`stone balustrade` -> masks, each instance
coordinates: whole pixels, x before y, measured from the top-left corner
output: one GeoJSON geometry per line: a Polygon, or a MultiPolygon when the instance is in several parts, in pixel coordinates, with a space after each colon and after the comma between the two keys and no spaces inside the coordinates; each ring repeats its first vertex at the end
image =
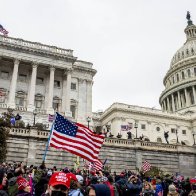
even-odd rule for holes
{"type": "MultiPolygon", "coordinates": [[[[152,142],[143,141],[139,140],[130,140],[126,139],[110,138],[105,138],[104,141],[104,146],[112,147],[127,148],[142,149],[146,150],[159,151],[178,152],[184,152],[191,153],[195,152],[196,155],[196,152],[195,147],[189,146],[185,146],[178,144],[167,144],[152,142]]],[[[10,133],[11,136],[30,137],[34,138],[47,140],[49,136],[50,131],[44,130],[38,130],[34,128],[29,129],[21,128],[11,128],[9,133],[10,133]]]]}
{"type": "Polygon", "coordinates": [[[7,108],[7,104],[5,103],[0,103],[0,108],[7,108]]]}
{"type": "Polygon", "coordinates": [[[35,108],[35,112],[41,114],[46,114],[46,110],[37,108],[35,108]]]}
{"type": "Polygon", "coordinates": [[[0,36],[0,41],[2,41],[4,43],[10,44],[14,44],[16,47],[16,45],[20,47],[26,47],[35,49],[39,50],[43,50],[43,51],[55,53],[60,55],[73,56],[73,50],[59,48],[54,46],[45,45],[40,43],[34,42],[26,41],[22,39],[11,38],[11,37],[0,36]]]}
{"type": "Polygon", "coordinates": [[[21,111],[27,111],[27,108],[23,106],[16,106],[16,109],[14,110],[21,111]]]}

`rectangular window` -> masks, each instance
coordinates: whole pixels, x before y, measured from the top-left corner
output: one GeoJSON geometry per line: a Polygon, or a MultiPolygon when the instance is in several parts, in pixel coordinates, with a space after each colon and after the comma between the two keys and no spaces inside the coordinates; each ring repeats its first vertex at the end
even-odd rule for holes
{"type": "Polygon", "coordinates": [[[60,81],[56,80],[54,80],[54,87],[60,87],[60,81]]]}
{"type": "Polygon", "coordinates": [[[196,77],[196,68],[194,68],[194,74],[196,77]]]}
{"type": "Polygon", "coordinates": [[[142,130],[146,129],[146,125],[145,124],[141,124],[141,129],[144,129],[142,130]]]}
{"type": "Polygon", "coordinates": [[[71,105],[70,108],[71,113],[72,111],[72,118],[74,118],[75,120],[76,114],[76,106],[75,105],[71,105]]]}
{"type": "Polygon", "coordinates": [[[3,71],[1,71],[1,78],[4,79],[9,79],[9,72],[3,71]]]}
{"type": "Polygon", "coordinates": [[[182,134],[186,135],[186,130],[182,130],[182,134]]]}
{"type": "Polygon", "coordinates": [[[26,82],[27,78],[27,75],[23,74],[19,74],[18,80],[22,82],[26,82]]]}
{"type": "Polygon", "coordinates": [[[16,105],[19,106],[24,106],[24,98],[20,97],[17,97],[16,100],[16,105]]]}
{"type": "Polygon", "coordinates": [[[42,101],[38,100],[36,100],[35,103],[35,107],[37,108],[41,108],[42,106],[42,101]]]}
{"type": "Polygon", "coordinates": [[[76,90],[76,83],[71,83],[71,90],[76,90]]]}
{"type": "Polygon", "coordinates": [[[176,133],[176,129],[172,128],[171,129],[171,133],[176,133]]]}
{"type": "Polygon", "coordinates": [[[53,102],[53,108],[55,111],[59,111],[60,103],[56,102],[53,102]]]}
{"type": "Polygon", "coordinates": [[[44,83],[44,79],[40,77],[37,77],[36,84],[43,84],[44,83]]]}

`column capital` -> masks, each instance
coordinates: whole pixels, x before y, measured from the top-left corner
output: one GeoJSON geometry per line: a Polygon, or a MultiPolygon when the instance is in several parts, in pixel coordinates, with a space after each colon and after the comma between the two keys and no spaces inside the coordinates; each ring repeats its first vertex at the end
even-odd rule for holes
{"type": "Polygon", "coordinates": [[[22,59],[16,58],[14,60],[14,64],[18,64],[19,66],[19,64],[21,60],[22,59]]]}
{"type": "Polygon", "coordinates": [[[36,62],[32,62],[32,66],[33,68],[37,68],[38,67],[38,63],[36,62]]]}
{"type": "Polygon", "coordinates": [[[55,69],[55,66],[51,65],[50,67],[50,71],[55,71],[56,67],[55,69]]]}
{"type": "Polygon", "coordinates": [[[86,82],[86,80],[82,78],[78,78],[79,83],[83,83],[85,80],[86,82]]]}

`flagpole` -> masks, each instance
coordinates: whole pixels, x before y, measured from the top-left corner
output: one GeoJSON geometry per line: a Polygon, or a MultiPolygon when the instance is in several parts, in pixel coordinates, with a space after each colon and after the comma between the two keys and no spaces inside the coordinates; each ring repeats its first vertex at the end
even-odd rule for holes
{"type": "Polygon", "coordinates": [[[54,125],[56,117],[56,113],[55,115],[52,126],[51,127],[48,139],[45,151],[43,157],[43,162],[45,162],[46,156],[48,151],[50,139],[51,135],[54,125]]]}

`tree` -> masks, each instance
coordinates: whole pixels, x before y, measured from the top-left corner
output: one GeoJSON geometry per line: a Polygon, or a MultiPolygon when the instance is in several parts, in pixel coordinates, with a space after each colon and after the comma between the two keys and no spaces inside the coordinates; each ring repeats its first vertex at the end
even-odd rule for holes
{"type": "Polygon", "coordinates": [[[1,117],[0,118],[0,162],[4,162],[6,160],[7,148],[7,141],[9,133],[9,130],[11,126],[10,120],[13,116],[13,110],[10,110],[10,108],[7,112],[3,113],[1,117]]]}

